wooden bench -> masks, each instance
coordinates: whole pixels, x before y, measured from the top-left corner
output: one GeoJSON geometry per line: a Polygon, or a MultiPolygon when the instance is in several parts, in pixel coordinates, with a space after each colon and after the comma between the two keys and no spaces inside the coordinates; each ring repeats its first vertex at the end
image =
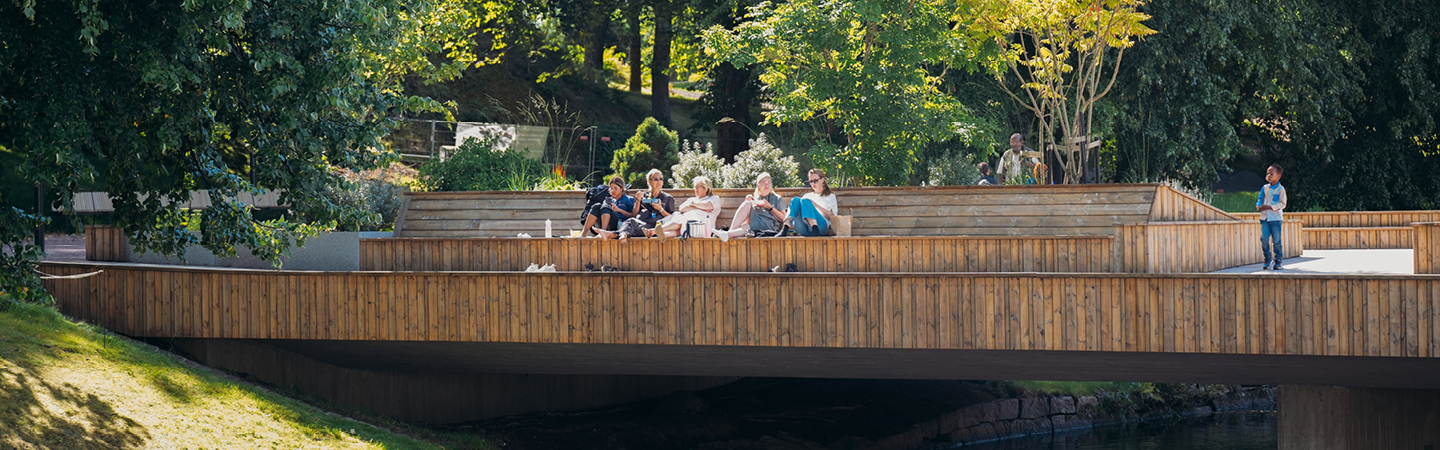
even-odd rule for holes
{"type": "MultiPolygon", "coordinates": [[[[1114,236],[1116,226],[1130,223],[1236,220],[1233,216],[1164,185],[1144,184],[1134,185],[902,187],[835,188],[841,215],[853,215],[852,236],[1114,236]]],[[[456,192],[406,193],[395,229],[397,237],[463,238],[472,237],[513,237],[522,232],[536,237],[543,233],[545,219],[550,219],[557,235],[582,228],[578,215],[585,204],[582,191],[491,192],[456,192]]],[[[722,208],[718,226],[727,228],[734,211],[751,189],[717,189],[722,208]]],[[[786,201],[809,190],[791,188],[777,190],[786,201]]],[[[690,189],[667,190],[680,201],[694,195],[690,189]]]]}

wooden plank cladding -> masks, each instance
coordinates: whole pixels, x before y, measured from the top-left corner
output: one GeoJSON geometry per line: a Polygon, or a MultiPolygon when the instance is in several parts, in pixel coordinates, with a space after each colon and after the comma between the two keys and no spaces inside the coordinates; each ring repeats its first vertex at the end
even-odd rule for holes
{"type": "Polygon", "coordinates": [[[794,263],[801,272],[1112,272],[1112,251],[1110,237],[1023,238],[1003,237],[850,237],[842,238],[786,238],[732,239],[729,243],[713,239],[666,240],[636,239],[623,243],[614,240],[489,238],[455,239],[364,239],[360,245],[360,270],[393,271],[523,271],[529,264],[555,264],[558,271],[584,271],[587,263],[594,267],[609,266],[638,271],[762,272],[794,263]]]}
{"type": "MultiPolygon", "coordinates": [[[[1120,226],[1115,239],[1116,259],[1120,273],[1203,273],[1237,266],[1262,262],[1263,258],[1259,243],[1260,231],[1258,221],[1222,221],[1218,222],[1161,222],[1120,226]]],[[[1305,248],[1299,235],[1301,227],[1299,220],[1287,220],[1282,226],[1282,241],[1286,258],[1299,257],[1305,248]]]]}
{"type": "MultiPolygon", "coordinates": [[[[1113,236],[1115,225],[1156,221],[1229,220],[1233,217],[1161,184],[1131,185],[876,187],[834,189],[842,215],[854,215],[853,236],[1113,236]]],[[[396,237],[510,237],[522,233],[536,235],[544,229],[544,221],[549,218],[558,232],[580,229],[579,214],[585,201],[580,191],[531,191],[527,192],[451,192],[406,194],[396,237]]],[[[718,224],[727,227],[734,210],[750,189],[717,189],[723,208],[718,224]]],[[[777,191],[788,200],[809,190],[791,188],[777,191]]],[[[694,194],[687,189],[666,190],[681,200],[694,194]]]]}
{"type": "Polygon", "coordinates": [[[794,274],[625,272],[617,273],[475,273],[295,272],[181,268],[112,264],[41,263],[46,272],[65,276],[103,267],[104,273],[80,280],[45,280],[64,313],[127,335],[160,337],[621,344],[1150,352],[1435,358],[1440,355],[1440,275],[1287,275],[935,274],[826,273],[794,274]]]}
{"type": "Polygon", "coordinates": [[[1412,248],[1413,232],[1411,226],[1399,226],[1395,227],[1359,227],[1337,228],[1304,228],[1304,239],[1306,248],[1319,250],[1340,249],[1405,249],[1412,248]]]}
{"type": "Polygon", "coordinates": [[[128,253],[129,245],[128,238],[119,227],[105,225],[85,225],[85,252],[87,260],[98,261],[123,262],[128,260],[128,253]]]}
{"type": "MultiPolygon", "coordinates": [[[[1409,227],[1412,222],[1435,222],[1440,221],[1440,211],[1430,210],[1414,210],[1410,211],[1362,211],[1340,212],[1284,212],[1285,219],[1300,219],[1306,228],[1384,227],[1409,227]]],[[[1235,213],[1236,217],[1246,220],[1259,220],[1259,213],[1235,213]]]]}
{"type": "Polygon", "coordinates": [[[1413,253],[1415,274],[1440,274],[1440,222],[1421,222],[1412,224],[1415,247],[1413,253]]]}
{"type": "Polygon", "coordinates": [[[1148,222],[1181,222],[1238,220],[1237,217],[1207,203],[1194,198],[1167,185],[1157,185],[1156,194],[1150,213],[1148,222]]]}
{"type": "MultiPolygon", "coordinates": [[[[1169,222],[1123,225],[1115,237],[882,237],[733,239],[727,243],[714,239],[667,240],[635,239],[625,243],[591,239],[535,239],[499,238],[441,239],[427,238],[367,239],[360,242],[360,266],[361,270],[398,271],[521,271],[531,264],[555,264],[558,271],[585,271],[585,264],[644,271],[764,272],[793,262],[801,272],[1043,272],[1201,273],[1261,262],[1258,222],[1217,221],[1209,222],[1169,222]]],[[[1287,221],[1283,235],[1287,257],[1298,257],[1303,250],[1299,221],[1287,221]]]]}

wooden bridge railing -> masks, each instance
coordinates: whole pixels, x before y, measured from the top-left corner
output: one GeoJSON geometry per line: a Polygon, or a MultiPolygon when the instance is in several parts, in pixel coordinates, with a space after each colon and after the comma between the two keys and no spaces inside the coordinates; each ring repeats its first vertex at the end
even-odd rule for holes
{"type": "Polygon", "coordinates": [[[719,273],[469,273],[295,272],[44,263],[45,272],[67,276],[103,267],[106,272],[81,280],[46,280],[64,313],[122,333],[136,336],[209,338],[653,344],[924,349],[1044,350],[1435,358],[1440,355],[1440,276],[1332,276],[1035,274],[719,273]]]}
{"type": "Polygon", "coordinates": [[[1423,222],[1412,224],[1415,247],[1413,253],[1415,274],[1440,274],[1440,222],[1423,222]]]}
{"type": "MultiPolygon", "coordinates": [[[[361,240],[360,269],[383,271],[521,271],[531,264],[554,264],[559,271],[583,271],[587,264],[641,271],[761,272],[792,263],[802,272],[1059,272],[1200,273],[1261,262],[1258,225],[1253,222],[1228,221],[1224,222],[1178,222],[1124,225],[1115,237],[1083,236],[1061,237],[880,237],[736,239],[727,243],[714,239],[667,240],[635,239],[625,243],[591,239],[529,239],[507,238],[437,239],[414,238],[361,240]]],[[[1302,251],[1298,221],[1286,222],[1285,249],[1287,257],[1298,257],[1302,251]]]]}
{"type": "Polygon", "coordinates": [[[665,240],[635,239],[622,243],[614,240],[489,238],[455,239],[362,239],[360,269],[382,271],[524,271],[529,264],[555,264],[558,271],[584,271],[587,263],[594,267],[609,266],[634,271],[759,272],[793,263],[802,272],[1112,272],[1112,237],[878,237],[734,239],[727,243],[714,239],[665,240]]]}
{"type": "MultiPolygon", "coordinates": [[[[1440,221],[1440,211],[1367,211],[1363,212],[1286,212],[1285,218],[1302,220],[1304,227],[1304,239],[1306,248],[1319,250],[1334,249],[1390,249],[1415,248],[1411,223],[1440,221]]],[[[1258,220],[1259,213],[1236,213],[1237,217],[1250,220],[1258,220]]]]}

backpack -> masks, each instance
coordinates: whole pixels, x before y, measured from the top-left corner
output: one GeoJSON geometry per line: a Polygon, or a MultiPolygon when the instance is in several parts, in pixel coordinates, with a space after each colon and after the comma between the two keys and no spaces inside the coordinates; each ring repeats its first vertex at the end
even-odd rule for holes
{"type": "Polygon", "coordinates": [[[605,199],[609,197],[609,193],[608,184],[603,184],[590,188],[586,193],[586,202],[579,219],[583,225],[590,214],[591,216],[592,210],[598,215],[598,211],[605,199]]]}

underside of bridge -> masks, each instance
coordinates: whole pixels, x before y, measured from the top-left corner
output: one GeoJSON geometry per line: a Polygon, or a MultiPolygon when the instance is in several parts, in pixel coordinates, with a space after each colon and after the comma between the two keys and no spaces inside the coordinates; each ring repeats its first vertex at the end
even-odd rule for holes
{"type": "Polygon", "coordinates": [[[252,340],[340,367],[356,369],[396,369],[413,371],[554,374],[899,379],[993,380],[998,379],[1034,379],[1076,381],[1137,381],[1215,384],[1303,384],[1385,388],[1440,389],[1440,358],[1361,357],[1190,353],[1006,350],[961,350],[618,344],[569,344],[299,340],[252,340]]]}

